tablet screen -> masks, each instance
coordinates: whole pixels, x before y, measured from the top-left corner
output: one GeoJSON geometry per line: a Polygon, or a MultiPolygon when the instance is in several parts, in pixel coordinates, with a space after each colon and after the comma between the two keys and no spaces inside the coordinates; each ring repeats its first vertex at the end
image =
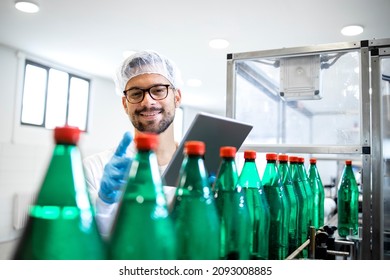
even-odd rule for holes
{"type": "Polygon", "coordinates": [[[205,156],[204,156],[206,168],[209,174],[216,174],[220,163],[219,149],[223,146],[234,146],[238,150],[254,126],[234,119],[206,113],[198,113],[195,117],[180,143],[176,151],[162,176],[165,185],[170,186],[177,186],[178,184],[180,169],[184,158],[183,149],[186,141],[196,140],[205,142],[206,148],[205,156]]]}

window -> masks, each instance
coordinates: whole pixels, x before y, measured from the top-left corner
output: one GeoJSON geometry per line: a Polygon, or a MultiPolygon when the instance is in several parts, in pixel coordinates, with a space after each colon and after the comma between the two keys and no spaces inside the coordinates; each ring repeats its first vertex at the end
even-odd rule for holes
{"type": "Polygon", "coordinates": [[[39,126],[52,129],[58,126],[70,125],[78,127],[81,130],[86,131],[87,127],[88,106],[90,82],[89,80],[73,74],[43,65],[26,59],[23,91],[21,117],[21,124],[39,126]]]}

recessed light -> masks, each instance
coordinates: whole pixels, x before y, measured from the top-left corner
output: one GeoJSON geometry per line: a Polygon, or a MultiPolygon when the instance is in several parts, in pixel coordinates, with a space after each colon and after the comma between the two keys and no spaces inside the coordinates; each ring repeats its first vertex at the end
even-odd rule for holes
{"type": "Polygon", "coordinates": [[[346,26],[342,28],[341,33],[345,36],[355,36],[361,34],[363,31],[363,27],[359,25],[349,25],[351,26],[346,26]]]}
{"type": "Polygon", "coordinates": [[[19,10],[20,11],[27,13],[36,13],[38,12],[40,8],[38,3],[34,1],[17,1],[19,0],[15,1],[15,8],[19,10]]]}
{"type": "Polygon", "coordinates": [[[229,46],[229,42],[227,40],[223,39],[214,39],[209,42],[209,46],[212,48],[219,49],[223,49],[228,47],[229,46]]]}

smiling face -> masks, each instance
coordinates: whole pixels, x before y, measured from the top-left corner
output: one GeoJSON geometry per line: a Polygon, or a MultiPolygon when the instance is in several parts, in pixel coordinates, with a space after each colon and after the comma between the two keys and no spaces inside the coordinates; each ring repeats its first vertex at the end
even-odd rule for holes
{"type": "MultiPolygon", "coordinates": [[[[149,94],[145,93],[144,99],[140,103],[134,104],[128,102],[125,96],[122,97],[122,101],[124,108],[136,130],[142,132],[163,133],[173,122],[175,114],[175,109],[180,105],[181,95],[180,90],[169,88],[168,96],[162,100],[153,100],[149,94]]],[[[155,85],[170,84],[166,78],[158,74],[142,74],[131,79],[127,82],[125,90],[132,88],[146,89],[155,85]]]]}

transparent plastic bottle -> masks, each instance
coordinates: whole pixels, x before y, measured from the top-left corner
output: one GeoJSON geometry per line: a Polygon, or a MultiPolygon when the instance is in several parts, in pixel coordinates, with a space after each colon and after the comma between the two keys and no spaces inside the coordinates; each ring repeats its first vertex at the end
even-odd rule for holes
{"type": "Polygon", "coordinates": [[[115,221],[113,225],[111,237],[109,243],[108,255],[109,259],[148,260],[163,260],[176,259],[176,240],[173,222],[169,214],[166,200],[163,191],[162,181],[158,166],[157,158],[155,151],[158,145],[158,135],[149,133],[140,133],[135,136],[134,140],[137,148],[137,153],[132,163],[129,174],[127,184],[120,203],[115,221]]]}
{"type": "Polygon", "coordinates": [[[310,158],[309,179],[311,187],[313,194],[313,225],[317,230],[324,225],[324,204],[325,194],[324,189],[320,175],[318,171],[316,158],[310,158]]]}
{"type": "MultiPolygon", "coordinates": [[[[289,165],[294,188],[296,192],[298,200],[298,214],[297,219],[298,227],[297,227],[299,239],[299,246],[303,244],[307,240],[308,236],[308,226],[307,228],[308,222],[308,203],[305,188],[300,176],[299,177],[298,164],[298,156],[289,156],[289,165]]],[[[300,257],[307,258],[308,254],[307,250],[305,248],[300,255],[300,257]]]]}
{"type": "Polygon", "coordinates": [[[220,259],[232,259],[249,260],[249,244],[250,232],[252,227],[245,195],[244,191],[241,187],[237,187],[238,175],[235,159],[236,153],[236,147],[224,146],[220,148],[221,161],[213,188],[217,208],[221,224],[221,232],[220,239],[221,243],[220,250],[220,259]]]}
{"type": "Polygon", "coordinates": [[[238,187],[243,188],[248,205],[252,228],[250,235],[250,259],[258,259],[267,260],[269,255],[269,240],[270,218],[270,213],[267,200],[256,164],[256,151],[250,150],[245,150],[244,155],[245,161],[238,179],[238,187]]]}
{"type": "Polygon", "coordinates": [[[267,163],[264,170],[262,182],[266,195],[269,204],[271,221],[270,219],[269,244],[269,259],[276,260],[280,260],[284,259],[288,256],[289,240],[289,215],[290,211],[288,198],[285,190],[282,184],[279,172],[277,166],[277,153],[267,153],[266,156],[267,163]]]}
{"type": "Polygon", "coordinates": [[[181,168],[172,212],[172,216],[174,220],[177,240],[177,258],[183,260],[215,260],[219,259],[220,249],[220,223],[214,198],[210,187],[208,181],[207,171],[204,164],[205,143],[201,141],[186,141],[184,149],[184,157],[181,168]]]}
{"type": "Polygon", "coordinates": [[[298,233],[298,211],[299,203],[296,191],[293,184],[288,163],[288,155],[280,154],[278,157],[278,168],[280,175],[282,184],[285,190],[289,203],[290,208],[289,219],[289,248],[288,253],[289,255],[295,251],[300,245],[299,241],[300,241],[298,233]]]}
{"type": "Polygon", "coordinates": [[[358,219],[359,201],[358,203],[359,192],[357,183],[352,167],[352,160],[346,160],[345,164],[338,186],[337,206],[338,216],[338,233],[340,237],[345,237],[350,234],[349,230],[352,229],[352,232],[355,236],[358,232],[358,219]]]}
{"type": "Polygon", "coordinates": [[[106,245],[99,234],[95,220],[95,215],[88,196],[82,163],[81,154],[77,145],[79,140],[80,130],[74,127],[66,126],[54,128],[55,147],[36,199],[29,212],[27,224],[22,233],[21,238],[15,250],[13,258],[31,260],[83,260],[106,259],[106,245]]]}

